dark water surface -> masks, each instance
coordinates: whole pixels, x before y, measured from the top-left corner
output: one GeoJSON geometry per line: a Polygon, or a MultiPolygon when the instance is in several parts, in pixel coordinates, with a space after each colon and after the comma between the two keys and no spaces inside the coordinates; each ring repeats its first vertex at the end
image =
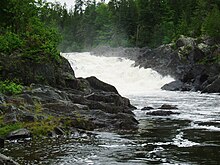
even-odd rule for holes
{"type": "Polygon", "coordinates": [[[96,136],[84,136],[83,138],[69,137],[62,137],[51,139],[43,139],[39,141],[7,142],[5,149],[1,149],[0,152],[13,158],[21,164],[70,165],[74,164],[79,165],[117,165],[168,164],[220,164],[220,95],[211,94],[213,95],[195,93],[167,92],[160,91],[156,92],[152,92],[148,94],[132,96],[128,96],[133,104],[138,108],[135,112],[136,116],[140,123],[138,133],[122,135],[104,132],[95,132],[96,136]],[[145,106],[151,106],[155,108],[159,107],[165,103],[175,105],[180,109],[172,111],[181,113],[169,116],[150,116],[146,115],[146,111],[139,110],[145,106]]]}

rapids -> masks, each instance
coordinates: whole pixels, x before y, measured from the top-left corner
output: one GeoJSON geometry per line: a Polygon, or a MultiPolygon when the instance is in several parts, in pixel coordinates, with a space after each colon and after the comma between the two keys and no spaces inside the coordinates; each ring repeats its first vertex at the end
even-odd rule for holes
{"type": "Polygon", "coordinates": [[[171,164],[219,164],[220,160],[220,95],[214,94],[201,94],[197,92],[178,92],[162,91],[159,87],[173,80],[171,77],[163,77],[159,74],[151,69],[145,69],[134,66],[134,61],[119,57],[110,57],[94,56],[89,53],[70,53],[61,55],[68,59],[75,72],[76,77],[82,77],[95,76],[101,80],[111,84],[115,86],[121,95],[128,97],[133,105],[138,108],[134,112],[139,123],[139,129],[137,134],[119,134],[103,132],[93,132],[97,135],[93,137],[86,137],[81,139],[71,138],[45,139],[38,141],[17,142],[14,144],[8,143],[9,148],[3,149],[3,153],[12,157],[17,161],[22,164],[73,165],[71,164],[86,165],[127,165],[162,164],[166,165],[171,164]],[[156,109],[149,111],[154,111],[163,104],[177,105],[178,109],[172,111],[180,113],[168,116],[154,116],[146,115],[146,111],[140,109],[148,105],[156,109]]]}

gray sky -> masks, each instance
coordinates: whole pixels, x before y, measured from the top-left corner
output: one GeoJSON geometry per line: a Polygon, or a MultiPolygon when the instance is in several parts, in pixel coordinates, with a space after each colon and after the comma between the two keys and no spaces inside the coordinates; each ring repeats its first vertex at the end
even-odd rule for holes
{"type": "MultiPolygon", "coordinates": [[[[67,4],[67,8],[70,9],[72,5],[74,8],[74,4],[75,0],[47,0],[47,2],[55,2],[56,1],[61,3],[62,4],[66,3],[67,4]]],[[[110,0],[105,0],[105,2],[108,2],[110,0]]],[[[100,0],[97,0],[98,3],[100,0]]]]}
{"type": "Polygon", "coordinates": [[[65,2],[67,4],[67,8],[72,8],[70,7],[75,5],[74,4],[75,0],[47,0],[47,2],[55,2],[55,1],[59,2],[63,5],[65,2]]]}

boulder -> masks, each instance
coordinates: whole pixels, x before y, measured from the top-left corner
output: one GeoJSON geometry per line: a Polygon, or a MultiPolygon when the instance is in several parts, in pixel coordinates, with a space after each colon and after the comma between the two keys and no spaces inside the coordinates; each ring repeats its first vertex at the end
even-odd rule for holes
{"type": "Polygon", "coordinates": [[[89,95],[85,96],[86,99],[96,101],[101,101],[107,103],[113,103],[117,106],[123,105],[124,106],[128,106],[129,104],[129,102],[128,102],[122,98],[122,97],[115,93],[110,92],[106,93],[108,92],[95,92],[97,93],[93,93],[89,95]]]}
{"type": "Polygon", "coordinates": [[[163,104],[160,108],[157,109],[178,109],[176,105],[163,104]]]}
{"type": "Polygon", "coordinates": [[[146,115],[159,116],[168,116],[174,114],[180,114],[180,113],[169,111],[159,110],[157,111],[147,112],[146,115]]]}
{"type": "Polygon", "coordinates": [[[155,108],[151,107],[147,106],[149,107],[144,107],[140,110],[144,110],[142,111],[147,110],[151,110],[155,108]]]}
{"type": "Polygon", "coordinates": [[[111,92],[118,94],[118,92],[115,87],[100,80],[93,76],[87,78],[86,79],[89,83],[92,89],[100,91],[111,92]]]}
{"type": "Polygon", "coordinates": [[[166,84],[160,88],[163,90],[174,91],[181,91],[184,84],[184,83],[179,80],[175,80],[177,81],[173,81],[167,84],[166,84]]]}
{"type": "Polygon", "coordinates": [[[10,158],[0,153],[0,164],[3,165],[19,165],[19,164],[10,158]]]}
{"type": "Polygon", "coordinates": [[[7,135],[6,139],[10,140],[19,139],[27,138],[31,137],[31,135],[30,131],[24,128],[22,128],[11,132],[7,135]]]}

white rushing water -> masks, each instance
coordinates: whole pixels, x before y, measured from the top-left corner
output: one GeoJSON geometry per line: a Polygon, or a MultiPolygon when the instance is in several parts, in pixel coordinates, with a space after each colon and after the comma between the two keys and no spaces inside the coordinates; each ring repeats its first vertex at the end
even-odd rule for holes
{"type": "Polygon", "coordinates": [[[128,97],[133,105],[138,108],[134,112],[139,122],[139,135],[130,137],[128,141],[124,142],[125,139],[118,135],[111,134],[99,133],[101,144],[97,146],[100,153],[95,154],[95,158],[88,158],[92,164],[124,164],[128,165],[133,164],[145,164],[150,162],[159,161],[160,163],[169,162],[164,164],[180,164],[184,163],[193,165],[193,161],[205,164],[210,161],[209,158],[210,156],[214,164],[220,161],[218,157],[220,149],[219,137],[220,133],[220,95],[214,94],[202,94],[198,92],[179,92],[163,91],[159,88],[165,84],[174,80],[170,77],[163,77],[154,70],[134,67],[134,61],[119,57],[113,57],[95,56],[85,51],[85,53],[72,53],[62,54],[70,63],[75,72],[76,77],[84,77],[95,76],[99,79],[115,86],[121,95],[128,97]],[[171,111],[179,113],[168,116],[156,116],[146,115],[146,111],[140,109],[148,105],[155,109],[148,111],[157,111],[159,107],[164,104],[176,105],[179,109],[171,111]],[[129,151],[131,151],[130,155],[136,155],[124,162],[119,161],[128,155],[125,154],[129,151]],[[135,154],[138,147],[137,153],[144,153],[148,150],[147,154],[139,157],[135,154]],[[197,148],[194,153],[193,147],[201,147],[201,153],[197,153],[197,148]],[[108,157],[107,155],[115,155],[117,158],[108,157]],[[152,149],[146,148],[152,145],[156,147],[152,149]],[[191,153],[197,156],[191,157],[191,153]],[[202,154],[207,155],[207,157],[201,156],[202,154]],[[175,157],[175,153],[180,155],[175,157]],[[175,148],[170,147],[175,145],[175,148]],[[180,149],[187,148],[184,150],[180,149]]]}
{"type": "Polygon", "coordinates": [[[133,134],[120,134],[108,132],[94,132],[95,137],[73,138],[61,138],[44,139],[35,143],[24,144],[22,143],[17,143],[18,147],[13,147],[9,150],[5,150],[6,154],[10,151],[10,156],[17,154],[18,161],[22,159],[21,164],[39,164],[52,165],[56,164],[63,165],[133,165],[158,164],[168,165],[179,164],[195,165],[200,164],[219,164],[220,160],[220,95],[214,94],[202,94],[198,92],[180,92],[162,91],[160,87],[173,80],[171,77],[163,77],[151,69],[145,69],[132,66],[135,62],[124,58],[114,57],[101,57],[90,55],[90,53],[70,53],[61,55],[68,59],[75,72],[76,77],[82,77],[95,76],[101,80],[115,86],[121,95],[128,97],[133,105],[138,108],[134,111],[136,118],[139,122],[139,130],[133,134]],[[146,112],[159,111],[158,107],[164,104],[176,105],[179,108],[171,111],[178,113],[166,116],[157,116],[147,115],[146,112]],[[149,105],[155,109],[146,111],[140,109],[149,105]],[[39,163],[34,161],[38,158],[39,163]]]}
{"type": "Polygon", "coordinates": [[[92,55],[88,52],[83,53],[71,53],[63,54],[64,57],[68,59],[71,65],[75,72],[76,77],[81,77],[86,78],[84,77],[94,76],[101,80],[110,84],[116,87],[120,94],[125,95],[133,94],[138,95],[148,93],[151,91],[160,90],[161,86],[174,80],[170,77],[163,77],[155,71],[151,69],[147,69],[136,67],[134,67],[134,61],[128,59],[117,57],[110,57],[96,56],[92,55]]]}

